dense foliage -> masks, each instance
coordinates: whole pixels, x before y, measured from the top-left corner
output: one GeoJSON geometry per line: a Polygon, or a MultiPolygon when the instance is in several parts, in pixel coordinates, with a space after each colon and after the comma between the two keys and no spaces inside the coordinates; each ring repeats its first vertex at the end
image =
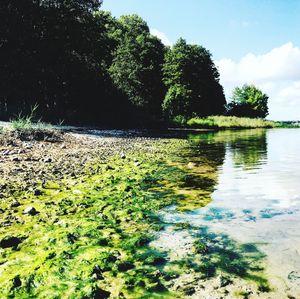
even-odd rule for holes
{"type": "Polygon", "coordinates": [[[253,85],[248,85],[246,84],[241,87],[236,87],[233,92],[232,98],[232,102],[228,103],[228,114],[241,117],[264,118],[268,115],[268,96],[256,87],[253,85]]]}
{"type": "MultiPolygon", "coordinates": [[[[152,35],[146,22],[137,15],[122,16],[118,20],[106,12],[100,10],[101,1],[87,0],[71,0],[67,1],[47,0],[40,1],[32,0],[3,0],[0,4],[0,119],[8,120],[19,114],[29,115],[32,107],[38,106],[37,115],[46,121],[56,122],[62,120],[68,123],[81,123],[122,126],[131,125],[147,125],[180,116],[189,118],[195,116],[219,115],[224,113],[225,98],[222,87],[219,82],[219,73],[213,62],[210,52],[201,46],[188,44],[182,38],[171,48],[164,46],[158,38],[152,35]]],[[[234,115],[238,110],[264,117],[267,115],[266,102],[261,100],[262,95],[256,96],[257,92],[250,87],[251,96],[245,100],[242,91],[231,104],[230,110],[234,115]]]]}
{"type": "Polygon", "coordinates": [[[82,109],[96,104],[100,97],[106,94],[105,73],[102,62],[106,60],[110,53],[108,48],[109,40],[107,34],[104,20],[94,17],[93,12],[99,9],[100,2],[91,0],[87,1],[55,1],[3,0],[0,5],[0,31],[0,51],[1,75],[0,84],[1,117],[7,118],[18,112],[28,113],[31,106],[38,104],[40,109],[46,119],[70,118],[79,111],[83,113],[82,109]]]}
{"type": "Polygon", "coordinates": [[[118,30],[114,33],[118,41],[118,45],[114,53],[113,61],[109,69],[110,74],[115,86],[125,94],[131,103],[145,113],[150,115],[159,116],[161,109],[161,101],[165,93],[165,89],[162,80],[162,67],[164,60],[164,46],[159,39],[151,35],[146,22],[136,15],[124,16],[119,19],[118,30]]]}
{"type": "Polygon", "coordinates": [[[222,87],[219,83],[219,73],[212,60],[209,51],[202,47],[197,45],[188,45],[184,39],[179,39],[172,49],[167,52],[165,62],[163,69],[164,75],[164,81],[168,89],[163,105],[163,110],[168,116],[173,117],[177,115],[190,116],[194,114],[201,116],[206,116],[216,114],[222,114],[224,111],[224,106],[226,102],[222,87]]]}

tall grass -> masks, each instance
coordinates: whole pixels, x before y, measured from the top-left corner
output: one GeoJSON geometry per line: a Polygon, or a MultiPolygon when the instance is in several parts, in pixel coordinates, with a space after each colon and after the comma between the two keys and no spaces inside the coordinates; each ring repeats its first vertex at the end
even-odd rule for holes
{"type": "Polygon", "coordinates": [[[205,128],[220,129],[224,129],[228,128],[228,129],[251,128],[267,128],[286,127],[283,123],[256,118],[237,117],[229,116],[210,116],[203,118],[195,117],[187,120],[184,124],[181,118],[179,122],[177,119],[174,119],[173,124],[187,127],[196,128],[205,128]]]}
{"type": "Polygon", "coordinates": [[[19,113],[19,114],[16,118],[11,120],[11,126],[13,130],[48,130],[53,129],[52,125],[42,122],[41,119],[35,121],[35,117],[34,116],[38,107],[38,105],[34,105],[31,109],[31,111],[29,115],[22,115],[22,113],[19,113]]]}

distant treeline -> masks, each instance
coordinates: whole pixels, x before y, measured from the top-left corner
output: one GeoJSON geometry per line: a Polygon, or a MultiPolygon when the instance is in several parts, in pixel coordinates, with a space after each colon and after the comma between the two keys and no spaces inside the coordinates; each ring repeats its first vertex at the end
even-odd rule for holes
{"type": "Polygon", "coordinates": [[[38,105],[38,117],[42,117],[45,121],[57,122],[63,120],[68,123],[77,123],[111,125],[144,125],[170,119],[177,115],[182,115],[186,117],[222,114],[226,103],[222,87],[219,83],[219,73],[212,60],[210,52],[201,46],[188,44],[182,38],[171,48],[166,46],[156,37],[151,35],[147,23],[137,15],[124,16],[117,19],[107,12],[99,10],[102,3],[92,0],[0,0],[0,119],[8,120],[20,113],[24,115],[29,114],[33,106],[38,105]]]}

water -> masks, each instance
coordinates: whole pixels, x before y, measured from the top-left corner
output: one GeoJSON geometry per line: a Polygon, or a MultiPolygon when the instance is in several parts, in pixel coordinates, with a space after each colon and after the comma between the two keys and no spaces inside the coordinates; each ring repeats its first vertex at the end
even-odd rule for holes
{"type": "MultiPolygon", "coordinates": [[[[209,133],[191,136],[194,155],[189,157],[199,167],[205,163],[213,166],[217,175],[216,183],[211,182],[214,191],[211,194],[212,201],[205,207],[184,213],[177,212],[174,206],[163,212],[162,217],[168,222],[174,224],[184,222],[200,228],[204,227],[214,234],[225,234],[231,239],[241,244],[248,243],[254,244],[265,256],[265,272],[272,289],[272,293],[253,296],[264,298],[300,298],[300,151],[300,129],[274,129],[270,130],[228,131],[213,133],[209,133]]],[[[168,229],[160,237],[160,248],[177,251],[184,255],[184,249],[180,251],[180,246],[184,247],[186,251],[190,250],[190,237],[187,232],[171,232],[172,228],[168,229]],[[168,238],[172,238],[172,244],[165,242],[168,238]],[[179,245],[176,247],[176,238],[179,245]]]]}

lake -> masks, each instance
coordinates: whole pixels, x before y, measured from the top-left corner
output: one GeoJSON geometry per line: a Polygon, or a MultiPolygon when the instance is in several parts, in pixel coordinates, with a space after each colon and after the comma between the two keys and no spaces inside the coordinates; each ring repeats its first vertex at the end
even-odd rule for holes
{"type": "Polygon", "coordinates": [[[216,273],[223,272],[230,282],[219,288],[215,277],[208,275],[205,283],[199,283],[192,275],[183,282],[178,280],[178,284],[195,285],[190,295],[195,298],[231,298],[231,296],[242,296],[242,298],[300,298],[300,133],[300,129],[280,129],[260,130],[210,132],[190,135],[191,150],[183,154],[184,160],[193,172],[200,174],[199,185],[194,184],[192,188],[201,188],[210,191],[211,202],[204,207],[192,209],[184,212],[178,210],[177,206],[168,207],[160,215],[168,225],[153,243],[154,247],[168,251],[172,261],[193,256],[191,251],[196,238],[202,242],[203,254],[209,269],[216,273]],[[268,283],[260,285],[257,291],[249,281],[260,280],[246,273],[247,269],[236,272],[236,266],[229,265],[232,261],[241,259],[244,253],[248,261],[240,260],[239,266],[250,267],[255,263],[254,272],[261,271],[268,283]],[[204,180],[200,170],[209,167],[215,174],[216,180],[204,180]],[[189,225],[192,229],[177,230],[178,224],[189,225]],[[226,256],[226,261],[219,256],[226,256]],[[259,259],[260,268],[256,267],[259,259]]]}

